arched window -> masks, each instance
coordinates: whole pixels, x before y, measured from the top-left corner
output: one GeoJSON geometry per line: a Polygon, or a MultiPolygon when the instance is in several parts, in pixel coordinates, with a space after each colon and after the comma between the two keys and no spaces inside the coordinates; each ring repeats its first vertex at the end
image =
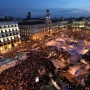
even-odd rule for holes
{"type": "Polygon", "coordinates": [[[10,28],[9,31],[10,32],[11,32],[10,28]]]}
{"type": "Polygon", "coordinates": [[[6,38],[8,35],[9,34],[6,34],[6,38]]]}
{"type": "Polygon", "coordinates": [[[17,32],[17,27],[16,30],[17,32]]]}
{"type": "Polygon", "coordinates": [[[11,36],[12,36],[11,32],[10,35],[11,36]]]}
{"type": "Polygon", "coordinates": [[[1,30],[1,33],[3,33],[3,30],[1,30]]]}
{"type": "Polygon", "coordinates": [[[1,44],[1,39],[0,42],[1,44]]]}
{"type": "Polygon", "coordinates": [[[15,33],[18,34],[18,32],[15,33]]]}
{"type": "Polygon", "coordinates": [[[15,39],[16,39],[15,35],[14,38],[15,39]]]}
{"type": "Polygon", "coordinates": [[[11,39],[12,41],[12,36],[11,39]]]}
{"type": "Polygon", "coordinates": [[[14,29],[11,30],[14,31],[14,29]]]}
{"type": "Polygon", "coordinates": [[[14,31],[13,34],[14,35],[15,35],[14,31]]]}
{"type": "Polygon", "coordinates": [[[7,41],[9,41],[9,38],[7,38],[7,41]]]}
{"type": "Polygon", "coordinates": [[[4,31],[7,32],[7,30],[4,31]]]}
{"type": "Polygon", "coordinates": [[[17,38],[18,40],[18,35],[17,38]]]}
{"type": "Polygon", "coordinates": [[[5,39],[3,39],[3,42],[5,42],[5,39]]]}
{"type": "Polygon", "coordinates": [[[3,33],[2,36],[3,37],[4,37],[3,33]]]}
{"type": "Polygon", "coordinates": [[[6,26],[3,27],[6,28],[6,26]]]}

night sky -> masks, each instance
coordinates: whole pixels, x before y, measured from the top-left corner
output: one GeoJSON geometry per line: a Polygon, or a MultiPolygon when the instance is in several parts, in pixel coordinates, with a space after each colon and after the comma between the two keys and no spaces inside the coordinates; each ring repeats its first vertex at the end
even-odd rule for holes
{"type": "Polygon", "coordinates": [[[34,17],[41,16],[45,16],[46,12],[46,9],[49,9],[50,11],[51,17],[68,17],[75,16],[73,17],[86,16],[90,16],[90,0],[0,0],[0,15],[16,16],[17,17],[26,17],[27,13],[27,12],[31,12],[31,16],[34,17]]]}

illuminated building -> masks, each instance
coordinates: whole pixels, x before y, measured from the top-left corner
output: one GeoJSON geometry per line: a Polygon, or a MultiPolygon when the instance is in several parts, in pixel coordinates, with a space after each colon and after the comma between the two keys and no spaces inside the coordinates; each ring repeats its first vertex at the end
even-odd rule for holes
{"type": "Polygon", "coordinates": [[[73,21],[72,27],[75,28],[84,28],[85,26],[85,21],[73,21]]]}
{"type": "Polygon", "coordinates": [[[42,22],[25,22],[19,23],[20,30],[20,34],[23,39],[23,36],[25,40],[33,39],[34,40],[41,38],[48,33],[47,30],[48,32],[48,28],[45,23],[46,22],[40,21],[42,22]]]}
{"type": "Polygon", "coordinates": [[[90,29],[90,21],[88,21],[86,28],[89,29],[90,29]]]}
{"type": "Polygon", "coordinates": [[[29,11],[27,16],[25,20],[24,18],[23,20],[24,21],[19,23],[20,33],[21,38],[27,40],[33,39],[34,40],[42,38],[46,35],[52,35],[53,33],[57,33],[59,30],[60,25],[62,27],[66,27],[68,22],[66,21],[55,20],[51,20],[50,14],[49,10],[46,10],[46,12],[45,19],[37,18],[31,18],[31,15],[29,11]]]}
{"type": "Polygon", "coordinates": [[[59,28],[63,28],[62,29],[67,27],[69,25],[68,21],[64,20],[62,21],[60,21],[59,28]]]}
{"type": "Polygon", "coordinates": [[[58,31],[57,29],[58,27],[57,23],[52,23],[50,19],[50,15],[49,10],[46,10],[46,19],[35,18],[31,18],[31,16],[32,15],[30,14],[29,12],[27,17],[30,17],[30,18],[27,18],[22,21],[24,22],[20,22],[19,25],[21,38],[24,38],[26,40],[33,39],[34,40],[42,38],[46,35],[52,35],[50,34],[54,33],[58,31]]]}
{"type": "Polygon", "coordinates": [[[46,10],[46,24],[50,24],[51,22],[49,10],[46,10]]]}
{"type": "Polygon", "coordinates": [[[0,53],[5,53],[11,50],[19,44],[21,43],[20,39],[20,35],[18,25],[16,22],[8,21],[4,21],[0,22],[0,53]]]}

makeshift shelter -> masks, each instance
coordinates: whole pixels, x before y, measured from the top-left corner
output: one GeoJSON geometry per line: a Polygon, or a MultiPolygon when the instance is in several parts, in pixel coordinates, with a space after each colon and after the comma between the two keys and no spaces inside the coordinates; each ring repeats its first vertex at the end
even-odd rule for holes
{"type": "Polygon", "coordinates": [[[51,50],[53,50],[53,51],[57,49],[57,47],[56,46],[52,46],[51,50]]]}
{"type": "Polygon", "coordinates": [[[82,55],[76,53],[75,55],[71,55],[70,58],[70,63],[73,64],[77,64],[82,57],[82,55]]]}
{"type": "Polygon", "coordinates": [[[45,66],[44,65],[40,65],[39,69],[38,67],[38,72],[40,75],[44,75],[46,73],[45,66]]]}
{"type": "Polygon", "coordinates": [[[26,54],[22,52],[20,52],[19,54],[18,52],[17,58],[18,60],[22,60],[26,59],[26,54]]]}
{"type": "Polygon", "coordinates": [[[70,50],[68,53],[71,55],[75,55],[77,53],[76,50],[70,50]]]}
{"type": "Polygon", "coordinates": [[[85,48],[87,47],[79,47],[76,51],[78,52],[76,53],[83,55],[87,53],[88,51],[89,50],[85,48]]]}
{"type": "Polygon", "coordinates": [[[35,51],[36,50],[32,49],[31,48],[30,53],[34,53],[35,51]]]}

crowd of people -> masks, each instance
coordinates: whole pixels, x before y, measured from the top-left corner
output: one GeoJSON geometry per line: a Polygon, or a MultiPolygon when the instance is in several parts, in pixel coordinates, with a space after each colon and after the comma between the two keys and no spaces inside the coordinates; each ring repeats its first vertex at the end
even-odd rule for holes
{"type": "MultiPolygon", "coordinates": [[[[56,49],[53,51],[57,54],[56,55],[55,57],[45,58],[48,57],[50,52],[52,52],[51,46],[42,46],[44,45],[40,46],[39,50],[38,50],[34,52],[30,52],[32,53],[28,54],[28,59],[21,61],[21,63],[16,63],[18,64],[14,67],[12,67],[6,70],[0,74],[0,86],[1,90],[3,89],[4,90],[40,90],[40,87],[45,85],[49,85],[50,83],[49,73],[52,73],[55,77],[53,78],[58,78],[60,73],[55,74],[55,69],[56,69],[53,64],[50,60],[52,59],[50,58],[56,58],[61,59],[62,57],[65,61],[66,60],[70,58],[70,53],[69,55],[67,51],[65,51],[56,49]],[[43,75],[39,75],[41,74],[37,71],[39,70],[41,65],[43,65],[45,68],[45,74],[43,75]],[[36,77],[40,78],[39,79],[39,82],[36,82],[36,77]]],[[[78,85],[76,90],[80,90],[85,90],[86,87],[90,87],[89,82],[90,84],[90,73],[85,80],[85,86],[81,89],[82,87],[79,85],[78,85]]],[[[74,35],[79,35],[81,39],[80,33],[77,32],[77,34],[76,33],[76,31],[74,35]]],[[[90,58],[90,52],[88,55],[88,61],[90,58]]],[[[87,55],[86,55],[84,56],[83,57],[83,58],[87,59],[87,55]]],[[[70,36],[72,34],[70,30],[70,32],[68,36],[70,36]]],[[[70,88],[70,90],[75,90],[75,88],[70,88]]]]}
{"type": "Polygon", "coordinates": [[[37,52],[36,52],[29,54],[29,56],[27,60],[25,60],[18,64],[16,66],[6,70],[3,72],[2,73],[0,76],[0,86],[4,88],[6,90],[40,90],[41,85],[45,85],[45,84],[49,83],[49,79],[48,74],[49,72],[54,73],[54,69],[55,69],[53,65],[50,61],[43,57],[46,57],[47,55],[48,54],[43,51],[39,51],[37,52]],[[46,73],[43,77],[39,78],[41,79],[39,83],[36,83],[35,80],[36,77],[40,77],[39,72],[38,74],[38,70],[40,66],[40,65],[44,65],[46,69],[46,73]]]}

